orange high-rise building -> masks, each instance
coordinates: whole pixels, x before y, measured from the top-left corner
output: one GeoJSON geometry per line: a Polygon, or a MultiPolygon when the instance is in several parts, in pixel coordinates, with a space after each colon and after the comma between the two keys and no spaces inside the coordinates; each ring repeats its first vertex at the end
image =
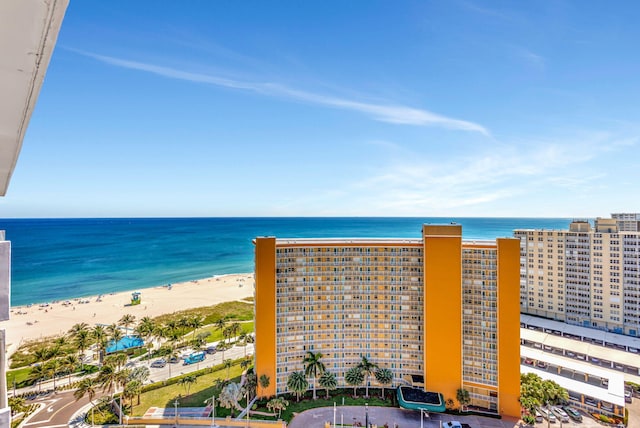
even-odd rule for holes
{"type": "MultiPolygon", "coordinates": [[[[291,372],[304,369],[302,361],[307,351],[320,352],[326,368],[337,376],[339,386],[345,386],[344,374],[364,356],[381,367],[390,369],[394,376],[394,385],[415,384],[455,400],[458,388],[469,390],[473,405],[501,414],[520,416],[519,393],[520,368],[519,347],[519,240],[510,238],[478,242],[463,241],[461,225],[423,225],[422,239],[277,239],[273,237],[260,237],[255,239],[256,319],[255,366],[258,377],[265,373],[270,379],[270,386],[259,391],[264,397],[288,392],[287,379],[291,372]]],[[[378,385],[372,376],[371,386],[378,385]]]]}

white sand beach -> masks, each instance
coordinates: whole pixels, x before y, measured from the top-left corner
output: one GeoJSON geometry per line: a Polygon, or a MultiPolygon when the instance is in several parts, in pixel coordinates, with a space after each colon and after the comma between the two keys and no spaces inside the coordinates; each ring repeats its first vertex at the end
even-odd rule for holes
{"type": "Polygon", "coordinates": [[[66,333],[76,323],[84,322],[92,326],[96,324],[110,324],[116,322],[125,314],[135,315],[136,320],[146,316],[153,317],[186,309],[214,305],[222,302],[238,300],[254,296],[254,283],[253,274],[229,274],[185,282],[155,287],[90,297],[65,300],[46,306],[35,304],[30,307],[22,306],[11,307],[11,319],[0,323],[0,328],[6,329],[7,355],[11,355],[21,343],[34,339],[66,333]],[[132,291],[141,291],[141,305],[130,306],[132,291]]]}

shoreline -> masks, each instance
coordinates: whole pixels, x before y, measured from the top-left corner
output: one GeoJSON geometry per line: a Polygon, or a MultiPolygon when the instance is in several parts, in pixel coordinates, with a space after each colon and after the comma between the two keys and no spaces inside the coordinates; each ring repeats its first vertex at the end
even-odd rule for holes
{"type": "Polygon", "coordinates": [[[146,316],[153,318],[157,316],[191,308],[209,306],[228,301],[242,300],[254,296],[254,282],[253,273],[217,275],[210,277],[182,282],[99,295],[60,300],[52,303],[12,306],[9,320],[0,322],[0,329],[5,329],[8,359],[19,346],[25,342],[56,335],[64,334],[75,324],[84,322],[92,326],[96,324],[111,324],[118,321],[125,314],[135,315],[136,321],[146,316]],[[131,306],[131,296],[134,291],[141,292],[141,304],[131,306]]]}

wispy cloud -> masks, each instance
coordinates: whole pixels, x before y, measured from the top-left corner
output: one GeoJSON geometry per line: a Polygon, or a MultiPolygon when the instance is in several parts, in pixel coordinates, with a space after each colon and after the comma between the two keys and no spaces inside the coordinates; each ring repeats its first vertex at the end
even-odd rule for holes
{"type": "Polygon", "coordinates": [[[489,132],[485,127],[479,124],[438,114],[425,110],[394,104],[378,104],[358,101],[294,89],[282,84],[271,82],[253,82],[237,80],[210,74],[192,72],[159,65],[129,60],[72,49],[75,52],[113,66],[145,72],[173,79],[259,93],[268,96],[283,97],[303,102],[367,114],[376,120],[383,122],[406,125],[425,126],[435,126],[449,129],[475,132],[488,136],[489,132]]]}
{"type": "Polygon", "coordinates": [[[409,153],[401,159],[394,159],[376,173],[341,186],[342,197],[331,194],[332,203],[325,202],[321,193],[314,193],[314,199],[306,201],[310,206],[337,207],[337,212],[323,212],[324,215],[363,215],[374,213],[378,215],[440,215],[453,212],[463,215],[474,213],[499,212],[501,206],[513,210],[525,196],[529,199],[554,194],[576,197],[597,186],[608,183],[608,172],[599,164],[603,155],[612,151],[628,150],[628,144],[635,144],[636,138],[618,138],[606,132],[594,132],[589,135],[585,133],[572,139],[533,139],[512,144],[503,144],[500,150],[487,151],[480,147],[475,153],[458,156],[448,156],[444,159],[431,159],[423,154],[409,153]],[[343,201],[343,205],[334,201],[343,201]]]}

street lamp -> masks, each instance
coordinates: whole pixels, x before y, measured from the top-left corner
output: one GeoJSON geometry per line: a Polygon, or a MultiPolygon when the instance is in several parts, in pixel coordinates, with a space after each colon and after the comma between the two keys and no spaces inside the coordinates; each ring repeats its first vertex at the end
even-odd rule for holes
{"type": "Polygon", "coordinates": [[[424,422],[423,422],[425,414],[427,418],[429,418],[429,414],[424,409],[420,409],[421,415],[421,428],[425,427],[424,426],[424,422]]]}
{"type": "Polygon", "coordinates": [[[365,403],[365,428],[369,428],[368,410],[368,403],[365,403]]]}
{"type": "MultiPolygon", "coordinates": [[[[215,395],[212,395],[211,401],[212,407],[212,417],[211,428],[215,428],[219,427],[215,424],[215,395]]],[[[206,399],[205,402],[207,401],[206,399]]]]}
{"type": "Polygon", "coordinates": [[[336,413],[337,409],[336,406],[336,402],[334,402],[333,415],[333,428],[336,428],[336,413]]]}
{"type": "Polygon", "coordinates": [[[176,398],[174,402],[175,414],[175,424],[177,428],[179,426],[178,417],[178,398],[176,398]]]}

